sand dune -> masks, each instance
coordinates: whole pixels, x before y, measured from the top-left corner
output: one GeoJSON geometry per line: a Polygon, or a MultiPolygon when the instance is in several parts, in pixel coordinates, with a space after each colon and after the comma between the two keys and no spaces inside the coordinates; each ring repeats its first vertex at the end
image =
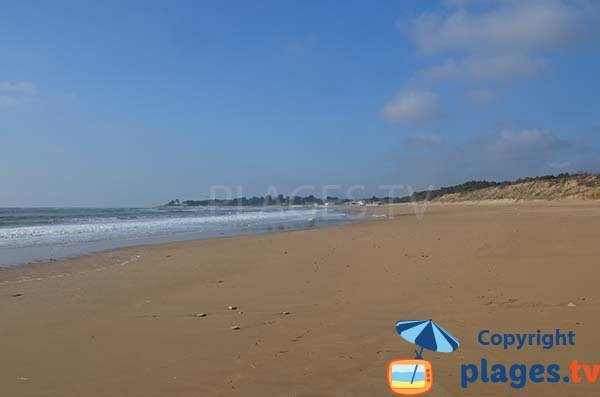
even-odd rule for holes
{"type": "Polygon", "coordinates": [[[573,174],[573,175],[562,177],[551,177],[548,179],[538,179],[507,182],[495,186],[457,193],[452,193],[443,195],[435,199],[436,201],[447,202],[469,202],[478,201],[501,200],[519,201],[526,200],[600,200],[600,176],[596,174],[573,174]]]}

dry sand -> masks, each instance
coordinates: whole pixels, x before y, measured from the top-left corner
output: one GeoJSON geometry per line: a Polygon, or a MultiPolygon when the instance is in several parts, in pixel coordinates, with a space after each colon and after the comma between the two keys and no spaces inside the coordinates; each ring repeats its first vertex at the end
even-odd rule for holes
{"type": "Polygon", "coordinates": [[[430,396],[600,396],[600,385],[530,384],[520,392],[504,384],[475,384],[465,391],[459,387],[460,365],[482,359],[505,363],[558,363],[565,367],[574,359],[600,363],[600,267],[600,206],[596,204],[538,204],[432,205],[419,220],[409,204],[375,209],[388,215],[387,219],[332,228],[127,248],[82,258],[0,271],[0,396],[30,396],[380,396],[392,395],[386,385],[386,365],[391,359],[412,357],[413,347],[395,334],[394,323],[401,319],[434,319],[461,340],[461,348],[452,354],[424,353],[433,364],[435,384],[430,396]],[[576,347],[548,350],[530,347],[518,352],[482,347],[476,343],[476,332],[487,328],[501,332],[531,332],[559,328],[576,331],[576,347]]]}

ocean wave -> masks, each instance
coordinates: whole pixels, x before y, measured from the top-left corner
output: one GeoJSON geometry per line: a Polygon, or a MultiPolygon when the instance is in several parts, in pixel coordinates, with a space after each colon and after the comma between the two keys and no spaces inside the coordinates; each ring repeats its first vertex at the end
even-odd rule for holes
{"type": "Polygon", "coordinates": [[[157,235],[184,232],[195,232],[243,229],[243,228],[276,225],[282,222],[304,221],[309,222],[315,219],[338,219],[345,216],[345,213],[319,208],[301,208],[297,209],[239,210],[234,209],[214,210],[202,210],[178,215],[175,211],[169,212],[132,211],[128,213],[118,213],[105,211],[101,216],[85,216],[90,214],[80,213],[60,221],[63,223],[47,223],[35,225],[1,227],[0,232],[0,247],[23,247],[27,246],[129,238],[140,238],[157,235]]]}

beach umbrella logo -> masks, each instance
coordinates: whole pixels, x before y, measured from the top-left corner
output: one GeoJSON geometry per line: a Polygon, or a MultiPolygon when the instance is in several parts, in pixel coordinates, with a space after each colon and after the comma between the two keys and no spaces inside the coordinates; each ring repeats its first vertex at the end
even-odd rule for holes
{"type": "Polygon", "coordinates": [[[430,362],[423,359],[423,349],[439,352],[450,353],[456,350],[459,346],[459,341],[432,320],[408,320],[396,322],[396,330],[402,338],[420,348],[415,350],[415,359],[394,360],[388,364],[388,383],[391,391],[398,395],[411,396],[423,394],[429,392],[433,385],[433,370],[430,362]]]}

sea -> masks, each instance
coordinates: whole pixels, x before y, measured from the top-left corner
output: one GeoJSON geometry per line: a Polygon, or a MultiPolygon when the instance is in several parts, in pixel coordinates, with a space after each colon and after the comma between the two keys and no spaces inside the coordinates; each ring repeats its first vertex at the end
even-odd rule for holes
{"type": "Polygon", "coordinates": [[[328,207],[212,207],[170,208],[0,208],[0,266],[4,267],[40,261],[49,261],[79,256],[127,246],[261,233],[314,228],[337,225],[353,222],[365,217],[364,213],[344,211],[328,207]]]}

